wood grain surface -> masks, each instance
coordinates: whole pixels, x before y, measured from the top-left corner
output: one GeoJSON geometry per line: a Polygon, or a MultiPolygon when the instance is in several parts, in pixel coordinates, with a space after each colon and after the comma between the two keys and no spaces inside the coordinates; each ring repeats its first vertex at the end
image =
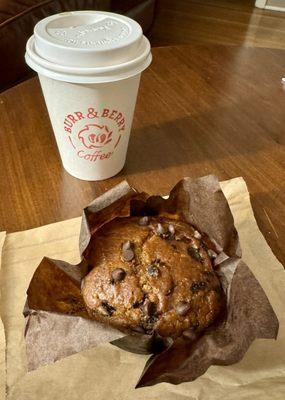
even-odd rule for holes
{"type": "Polygon", "coordinates": [[[280,80],[284,73],[285,51],[208,45],[198,46],[157,47],[153,51],[154,60],[150,68],[143,74],[126,163],[124,170],[114,178],[100,182],[88,182],[77,180],[63,170],[57,150],[38,80],[34,79],[24,82],[0,95],[0,230],[18,231],[78,216],[83,208],[94,198],[125,178],[138,189],[154,194],[166,194],[173,185],[184,176],[197,177],[212,173],[217,174],[220,180],[243,176],[247,183],[257,221],[260,228],[277,257],[285,264],[285,95],[280,80]]]}
{"type": "Polygon", "coordinates": [[[152,46],[164,46],[184,44],[205,43],[225,44],[284,49],[285,45],[284,37],[285,33],[285,13],[260,9],[255,7],[255,0],[157,0],[157,14],[151,30],[148,34],[151,40],[152,46]]]}

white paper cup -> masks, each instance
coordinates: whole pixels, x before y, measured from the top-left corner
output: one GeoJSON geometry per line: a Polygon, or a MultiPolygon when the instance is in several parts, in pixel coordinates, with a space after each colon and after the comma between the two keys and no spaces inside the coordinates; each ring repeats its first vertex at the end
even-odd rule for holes
{"type": "Polygon", "coordinates": [[[126,17],[110,13],[80,11],[54,15],[39,22],[35,27],[34,34],[27,43],[25,59],[29,66],[38,72],[41,85],[63,165],[67,172],[80,179],[89,180],[102,180],[113,176],[119,172],[124,166],[141,73],[151,62],[150,44],[143,35],[140,26],[134,21],[126,17]]]}

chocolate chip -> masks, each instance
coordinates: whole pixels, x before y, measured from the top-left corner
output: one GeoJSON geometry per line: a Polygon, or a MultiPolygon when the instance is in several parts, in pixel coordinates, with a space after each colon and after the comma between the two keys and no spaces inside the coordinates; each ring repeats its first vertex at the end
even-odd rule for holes
{"type": "Polygon", "coordinates": [[[191,286],[191,291],[194,293],[205,289],[207,285],[206,282],[202,281],[200,282],[194,282],[191,286]]]}
{"type": "Polygon", "coordinates": [[[123,260],[128,262],[132,260],[134,258],[135,254],[132,248],[132,244],[129,240],[125,242],[124,242],[122,246],[122,256],[123,260]]]}
{"type": "Polygon", "coordinates": [[[171,223],[168,227],[168,231],[166,233],[165,231],[159,235],[161,236],[161,237],[165,239],[174,240],[175,236],[175,229],[173,225],[171,223]]]}
{"type": "Polygon", "coordinates": [[[133,260],[134,256],[134,251],[131,249],[123,251],[123,260],[127,262],[129,262],[133,260]]]}
{"type": "Polygon", "coordinates": [[[193,331],[193,328],[188,328],[190,329],[184,330],[182,334],[184,338],[189,340],[193,341],[197,338],[197,334],[193,331]]]}
{"type": "Polygon", "coordinates": [[[207,249],[209,250],[207,252],[210,258],[215,259],[217,257],[217,253],[211,249],[207,249]]]}
{"type": "Polygon", "coordinates": [[[126,274],[125,270],[121,268],[117,268],[112,271],[112,279],[114,283],[120,282],[121,281],[125,278],[126,274]]]}
{"type": "Polygon", "coordinates": [[[159,317],[156,315],[151,315],[149,319],[150,323],[154,323],[158,321],[159,317]]]}
{"type": "Polygon", "coordinates": [[[134,257],[134,253],[133,250],[129,249],[131,250],[125,250],[123,253],[123,257],[124,261],[128,261],[126,262],[132,261],[134,257]]]}
{"type": "Polygon", "coordinates": [[[130,241],[129,240],[125,242],[124,242],[122,246],[122,249],[123,251],[131,249],[132,246],[130,241]]]}
{"type": "Polygon", "coordinates": [[[153,332],[153,323],[149,322],[151,321],[149,319],[148,321],[143,323],[143,327],[146,333],[148,334],[152,334],[153,332]]]}
{"type": "Polygon", "coordinates": [[[149,223],[149,217],[147,216],[143,216],[145,217],[140,218],[138,222],[139,225],[142,226],[147,226],[149,223]]]}
{"type": "Polygon", "coordinates": [[[187,250],[189,255],[194,259],[197,261],[201,261],[201,256],[199,252],[199,249],[197,249],[193,247],[189,247],[187,250]]]}
{"type": "Polygon", "coordinates": [[[196,230],[195,229],[194,234],[193,236],[197,239],[200,240],[202,237],[203,236],[199,233],[201,232],[199,232],[196,230]]]}
{"type": "Polygon", "coordinates": [[[146,297],[146,296],[145,292],[140,300],[136,300],[133,304],[133,308],[137,308],[141,306],[144,302],[146,297]]]}
{"type": "Polygon", "coordinates": [[[143,312],[145,315],[149,316],[153,315],[156,311],[156,305],[155,303],[148,300],[143,304],[143,306],[141,308],[143,312]]]}
{"type": "Polygon", "coordinates": [[[175,250],[177,250],[177,246],[175,244],[171,244],[171,247],[175,250]]]}
{"type": "Polygon", "coordinates": [[[116,310],[115,308],[110,305],[109,305],[107,301],[102,301],[101,305],[102,305],[103,308],[109,316],[113,316],[112,315],[116,310]]]}
{"type": "Polygon", "coordinates": [[[142,325],[146,332],[147,333],[149,334],[152,333],[153,329],[153,325],[157,322],[159,318],[157,314],[153,314],[155,315],[148,315],[144,320],[142,323],[142,325]]]}
{"type": "Polygon", "coordinates": [[[158,223],[156,228],[156,232],[158,235],[162,235],[166,232],[165,231],[163,227],[160,223],[158,223]]]}
{"type": "Polygon", "coordinates": [[[153,277],[157,277],[159,275],[159,271],[157,267],[154,265],[150,265],[152,266],[149,266],[147,270],[149,275],[153,277]]]}
{"type": "Polygon", "coordinates": [[[181,316],[185,316],[190,309],[190,304],[188,302],[182,301],[180,302],[176,305],[176,310],[177,314],[181,316]]]}
{"type": "Polygon", "coordinates": [[[145,331],[143,327],[139,325],[138,326],[132,327],[132,330],[138,333],[145,333],[145,331]]]}
{"type": "Polygon", "coordinates": [[[134,302],[132,307],[135,309],[139,307],[141,303],[138,301],[136,301],[134,302]]]}

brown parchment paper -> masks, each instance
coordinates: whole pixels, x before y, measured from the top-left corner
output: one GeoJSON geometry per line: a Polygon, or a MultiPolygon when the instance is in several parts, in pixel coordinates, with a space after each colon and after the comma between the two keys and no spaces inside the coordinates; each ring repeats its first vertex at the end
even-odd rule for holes
{"type": "Polygon", "coordinates": [[[284,271],[267,246],[257,227],[252,214],[245,185],[241,178],[225,183],[223,187],[233,212],[243,251],[243,258],[263,285],[267,295],[279,319],[280,325],[278,341],[257,340],[253,343],[243,360],[238,364],[227,367],[212,367],[202,376],[194,382],[174,386],[163,384],[134,391],[134,386],[148,357],[124,352],[107,344],[72,356],[26,375],[24,344],[22,338],[23,323],[20,316],[25,300],[25,290],[37,264],[44,255],[54,258],[66,260],[74,264],[79,261],[79,255],[75,252],[80,220],[73,220],[30,231],[8,235],[4,248],[1,275],[2,296],[1,301],[1,315],[5,326],[7,341],[7,368],[8,398],[15,399],[55,398],[84,399],[98,398],[145,399],[162,398],[166,399],[193,398],[217,398],[226,394],[228,398],[248,398],[257,395],[261,398],[266,398],[266,390],[272,398],[281,398],[284,387],[284,318],[282,311],[284,300],[284,271]]]}

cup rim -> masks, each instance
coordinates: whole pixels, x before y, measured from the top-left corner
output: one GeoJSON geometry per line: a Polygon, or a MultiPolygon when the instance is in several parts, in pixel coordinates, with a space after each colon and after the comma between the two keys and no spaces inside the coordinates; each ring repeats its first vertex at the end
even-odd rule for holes
{"type": "Polygon", "coordinates": [[[27,41],[25,59],[27,64],[39,74],[43,75],[56,80],[69,82],[72,83],[104,83],[117,81],[129,78],[140,73],[149,66],[152,60],[151,49],[150,44],[147,38],[143,35],[144,51],[137,57],[124,63],[119,64],[106,67],[73,67],[56,64],[42,58],[35,52],[34,45],[34,38],[33,36],[27,41]]]}
{"type": "Polygon", "coordinates": [[[117,71],[124,68],[132,66],[141,62],[146,59],[152,49],[149,42],[145,36],[143,36],[143,42],[145,49],[139,56],[133,59],[126,62],[120,64],[103,67],[78,67],[66,66],[54,63],[43,58],[38,55],[35,50],[35,44],[34,35],[28,39],[26,46],[26,53],[35,63],[40,65],[45,68],[58,72],[68,73],[88,75],[93,74],[101,74],[106,72],[117,71]]]}

